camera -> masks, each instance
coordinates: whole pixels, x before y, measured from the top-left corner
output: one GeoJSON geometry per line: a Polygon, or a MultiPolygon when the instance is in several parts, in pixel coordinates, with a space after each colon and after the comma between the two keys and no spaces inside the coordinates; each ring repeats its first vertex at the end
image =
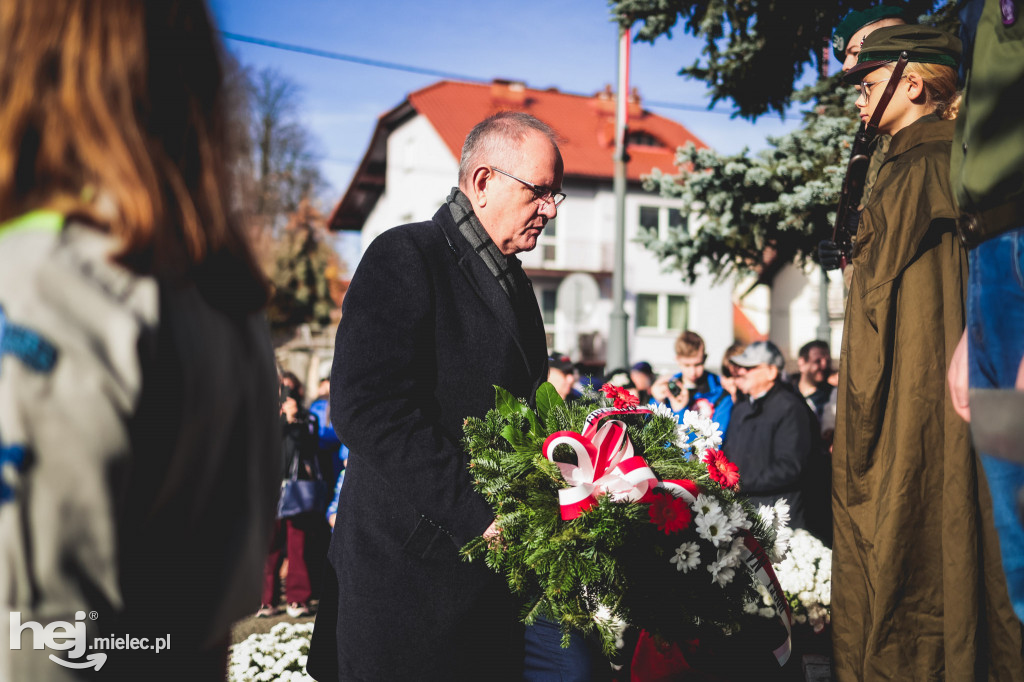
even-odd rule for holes
{"type": "Polygon", "coordinates": [[[673,379],[668,382],[667,387],[672,396],[677,397],[681,395],[683,388],[677,380],[673,379]]]}

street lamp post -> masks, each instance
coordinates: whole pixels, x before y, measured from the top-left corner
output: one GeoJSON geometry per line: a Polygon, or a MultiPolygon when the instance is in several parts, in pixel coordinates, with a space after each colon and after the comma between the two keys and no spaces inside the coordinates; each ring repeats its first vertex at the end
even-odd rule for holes
{"type": "Polygon", "coordinates": [[[628,160],[626,143],[629,85],[629,28],[619,28],[618,82],[616,116],[616,144],[614,156],[614,172],[613,187],[616,204],[613,279],[612,288],[613,298],[605,369],[628,368],[628,316],[624,308],[625,288],[625,226],[626,164],[628,160]]]}

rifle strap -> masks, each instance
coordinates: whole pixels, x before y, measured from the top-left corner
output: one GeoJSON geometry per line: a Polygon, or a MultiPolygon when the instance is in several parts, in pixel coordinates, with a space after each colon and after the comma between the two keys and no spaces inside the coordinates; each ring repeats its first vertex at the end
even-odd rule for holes
{"type": "Polygon", "coordinates": [[[870,139],[875,137],[880,120],[898,85],[903,75],[904,70],[909,60],[909,56],[907,52],[903,51],[898,59],[881,98],[873,113],[866,127],[866,131],[870,139]]]}

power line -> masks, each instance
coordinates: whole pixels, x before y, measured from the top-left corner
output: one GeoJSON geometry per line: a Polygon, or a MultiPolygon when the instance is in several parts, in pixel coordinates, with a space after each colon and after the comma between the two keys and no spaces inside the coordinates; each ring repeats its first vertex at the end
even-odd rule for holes
{"type": "MultiPolygon", "coordinates": [[[[221,35],[231,40],[334,60],[387,69],[437,77],[446,79],[485,84],[490,81],[480,78],[433,69],[377,60],[276,41],[224,31],[221,31],[221,35]]],[[[696,105],[668,102],[644,101],[644,106],[723,115],[731,115],[732,112],[708,108],[696,105]]]]}
{"type": "Polygon", "coordinates": [[[334,60],[350,62],[364,65],[438,77],[448,79],[476,82],[487,82],[478,78],[432,69],[371,59],[313,48],[222,31],[220,33],[226,38],[237,41],[334,60]]]}

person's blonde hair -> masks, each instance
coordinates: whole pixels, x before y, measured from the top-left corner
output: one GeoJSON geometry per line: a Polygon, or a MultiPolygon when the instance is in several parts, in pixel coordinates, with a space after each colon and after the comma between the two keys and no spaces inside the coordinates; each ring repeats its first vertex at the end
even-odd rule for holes
{"type": "Polygon", "coordinates": [[[691,357],[697,355],[706,356],[704,339],[696,333],[685,329],[677,338],[674,345],[675,352],[678,357],[691,357]]]}
{"type": "Polygon", "coordinates": [[[221,47],[204,0],[33,0],[0,3],[0,222],[40,207],[79,217],[118,238],[122,246],[117,259],[137,272],[187,277],[202,285],[224,284],[225,270],[233,274],[231,301],[221,301],[230,307],[257,307],[266,301],[266,288],[241,228],[231,215],[221,47]],[[239,273],[255,286],[239,287],[239,273]]]}
{"type": "Polygon", "coordinates": [[[952,120],[956,118],[960,107],[961,95],[957,88],[957,72],[950,66],[921,62],[909,62],[905,69],[905,74],[917,74],[923,81],[927,104],[933,106],[935,113],[945,120],[952,120]]]}

